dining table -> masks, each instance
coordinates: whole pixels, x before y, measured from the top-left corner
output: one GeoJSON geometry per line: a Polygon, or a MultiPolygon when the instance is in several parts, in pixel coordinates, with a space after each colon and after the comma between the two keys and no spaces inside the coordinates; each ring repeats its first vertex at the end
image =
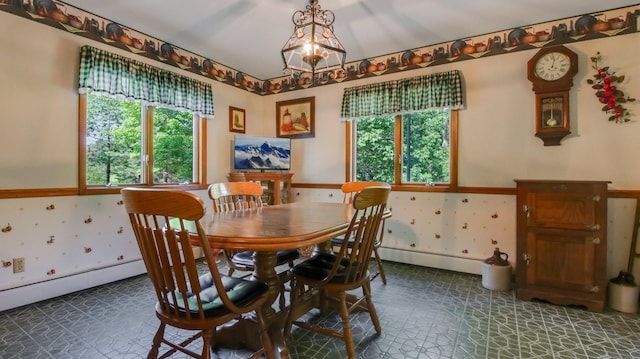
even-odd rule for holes
{"type": "MultiPolygon", "coordinates": [[[[284,322],[288,313],[284,310],[277,310],[273,304],[281,293],[281,279],[276,270],[276,250],[301,248],[314,245],[317,252],[330,252],[330,239],[345,234],[355,210],[350,204],[322,202],[295,202],[239,211],[207,214],[200,221],[211,248],[255,251],[254,259],[255,269],[252,275],[254,279],[268,284],[268,298],[261,310],[267,323],[273,351],[264,353],[267,359],[289,359],[290,355],[283,333],[284,322]]],[[[218,329],[216,344],[225,347],[245,347],[252,350],[259,350],[262,346],[255,319],[250,317],[243,317],[218,329]]],[[[301,315],[305,313],[295,313],[301,315]]]]}

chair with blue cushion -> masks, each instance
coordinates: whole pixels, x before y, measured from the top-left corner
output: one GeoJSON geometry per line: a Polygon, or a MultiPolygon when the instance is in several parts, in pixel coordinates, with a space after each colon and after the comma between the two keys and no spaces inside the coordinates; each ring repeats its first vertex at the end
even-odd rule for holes
{"type": "MultiPolygon", "coordinates": [[[[262,197],[263,189],[261,185],[257,183],[248,181],[240,181],[238,182],[227,182],[211,184],[208,189],[208,193],[213,203],[213,212],[217,213],[222,212],[232,212],[258,208],[263,207],[262,197]]],[[[236,270],[252,272],[255,270],[254,257],[255,251],[249,250],[232,250],[226,249],[222,252],[229,267],[228,275],[231,276],[236,270]]],[[[294,261],[300,257],[299,251],[295,249],[285,249],[276,251],[276,266],[286,265],[293,267],[294,261]]],[[[281,295],[284,291],[284,282],[288,281],[288,271],[284,271],[279,274],[282,282],[281,295]]],[[[280,306],[284,308],[284,296],[280,295],[280,306]]]]}
{"type": "Polygon", "coordinates": [[[373,186],[365,188],[355,195],[352,204],[355,211],[345,235],[350,241],[343,241],[338,251],[331,253],[317,253],[310,258],[294,266],[291,270],[291,296],[289,313],[285,325],[284,334],[290,337],[292,326],[294,325],[327,335],[344,339],[349,359],[355,358],[355,349],[349,315],[356,308],[368,311],[376,332],[381,334],[381,326],[372,300],[368,267],[379,231],[382,224],[390,189],[388,183],[383,186],[373,186]],[[342,330],[321,326],[309,321],[299,320],[300,308],[309,308],[319,295],[319,306],[323,310],[330,299],[339,302],[340,316],[343,322],[342,330]],[[356,297],[352,292],[358,289],[362,289],[362,296],[356,297]]]}
{"type": "MultiPolygon", "coordinates": [[[[343,192],[343,203],[352,203],[354,196],[362,190],[362,189],[373,186],[384,186],[388,184],[384,182],[353,181],[344,183],[341,187],[341,191],[343,192]]],[[[374,280],[379,275],[384,285],[387,284],[386,276],[384,270],[382,260],[378,252],[378,249],[382,244],[384,233],[384,220],[378,234],[378,236],[374,245],[373,252],[378,268],[378,270],[370,275],[370,280],[374,280]]],[[[344,236],[340,236],[332,239],[331,242],[332,248],[339,248],[344,240],[344,236]]]]}
{"type": "Polygon", "coordinates": [[[160,357],[165,358],[178,351],[195,358],[211,359],[211,348],[215,343],[216,328],[245,314],[255,312],[263,347],[251,357],[256,358],[265,352],[272,352],[271,343],[261,308],[267,299],[268,286],[263,282],[221,275],[218,271],[215,259],[199,221],[205,215],[205,203],[193,193],[165,189],[125,188],[121,192],[148,275],[152,282],[157,296],[156,315],[160,322],[147,358],[158,358],[162,344],[169,347],[160,357]],[[196,331],[192,336],[178,343],[173,336],[165,336],[166,325],[188,331],[196,331]],[[192,250],[192,242],[197,240],[197,246],[202,247],[206,260],[206,270],[201,274],[192,250]],[[203,339],[202,352],[196,353],[190,344],[199,337],[203,339]]]}

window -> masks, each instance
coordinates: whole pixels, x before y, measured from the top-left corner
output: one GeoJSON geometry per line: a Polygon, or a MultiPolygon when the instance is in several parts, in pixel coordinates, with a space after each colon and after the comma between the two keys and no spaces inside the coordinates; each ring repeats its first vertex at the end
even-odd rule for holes
{"type": "Polygon", "coordinates": [[[205,182],[203,177],[206,149],[205,145],[206,119],[213,118],[214,108],[212,89],[210,84],[183,76],[89,46],[82,46],[79,73],[80,112],[79,117],[79,193],[116,193],[120,190],[110,187],[128,185],[174,185],[201,184],[205,182]]]}
{"type": "Polygon", "coordinates": [[[369,118],[353,121],[351,126],[352,130],[353,151],[352,155],[354,166],[349,170],[356,181],[381,181],[398,184],[426,184],[431,187],[457,187],[457,110],[427,110],[400,115],[369,118]]]}
{"type": "Polygon", "coordinates": [[[204,126],[204,120],[187,112],[160,107],[147,106],[138,101],[131,101],[95,94],[81,95],[81,103],[86,110],[86,116],[81,116],[81,144],[85,143],[84,152],[81,148],[81,193],[118,186],[131,185],[176,185],[195,184],[201,182],[199,178],[200,168],[198,159],[202,149],[199,144],[200,124],[204,126]]]}
{"type": "Polygon", "coordinates": [[[154,108],[153,113],[153,142],[152,146],[153,172],[153,184],[180,183],[190,183],[197,182],[197,158],[194,154],[194,148],[198,149],[197,136],[194,132],[196,121],[195,117],[189,113],[163,108],[154,108]]]}
{"type": "Polygon", "coordinates": [[[462,86],[462,73],[458,70],[457,70],[392,81],[368,84],[344,89],[340,118],[347,121],[347,180],[366,181],[384,181],[398,185],[440,187],[454,192],[457,188],[457,144],[458,110],[464,106],[464,94],[462,86]]]}

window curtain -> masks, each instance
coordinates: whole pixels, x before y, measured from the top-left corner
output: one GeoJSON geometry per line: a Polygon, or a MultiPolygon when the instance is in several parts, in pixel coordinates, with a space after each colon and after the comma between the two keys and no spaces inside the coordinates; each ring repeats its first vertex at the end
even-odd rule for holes
{"type": "Polygon", "coordinates": [[[387,116],[400,113],[419,111],[435,108],[441,108],[458,109],[463,107],[463,97],[461,73],[458,69],[452,71],[439,73],[387,82],[364,85],[345,89],[342,102],[341,113],[342,121],[376,116],[387,116]]]}
{"type": "Polygon", "coordinates": [[[214,117],[214,105],[212,89],[210,84],[196,80],[154,67],[144,63],[111,53],[89,46],[82,46],[81,51],[79,81],[79,93],[93,92],[105,95],[132,100],[138,100],[154,106],[160,106],[189,112],[210,119],[214,117]]]}

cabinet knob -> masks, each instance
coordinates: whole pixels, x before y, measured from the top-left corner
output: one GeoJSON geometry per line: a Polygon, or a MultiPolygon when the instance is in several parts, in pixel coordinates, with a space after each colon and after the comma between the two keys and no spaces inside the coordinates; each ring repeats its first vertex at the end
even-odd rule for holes
{"type": "Polygon", "coordinates": [[[523,205],[523,209],[522,207],[524,213],[526,213],[527,217],[529,217],[532,211],[530,207],[527,205],[523,205]]]}
{"type": "Polygon", "coordinates": [[[596,237],[592,240],[593,244],[597,244],[596,245],[601,243],[601,241],[599,237],[596,237]]]}
{"type": "Polygon", "coordinates": [[[601,199],[602,198],[598,195],[594,195],[593,197],[593,201],[595,202],[599,202],[601,199]]]}
{"type": "Polygon", "coordinates": [[[598,224],[593,224],[589,226],[588,225],[588,229],[592,231],[595,231],[600,230],[600,225],[598,224]]]}
{"type": "Polygon", "coordinates": [[[523,253],[522,258],[523,256],[523,259],[527,265],[529,265],[532,258],[528,253],[523,253]]]}
{"type": "Polygon", "coordinates": [[[595,287],[592,287],[589,291],[593,293],[596,293],[600,291],[599,287],[597,286],[593,286],[595,287]]]}

